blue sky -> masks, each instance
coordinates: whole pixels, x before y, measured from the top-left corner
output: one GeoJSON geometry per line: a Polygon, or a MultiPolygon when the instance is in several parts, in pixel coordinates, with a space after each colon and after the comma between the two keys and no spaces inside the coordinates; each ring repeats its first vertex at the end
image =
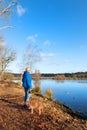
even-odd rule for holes
{"type": "Polygon", "coordinates": [[[35,68],[34,69],[40,70],[41,73],[66,73],[70,72],[70,73],[74,72],[83,71],[87,71],[87,0],[24,0],[26,1],[20,0],[20,5],[16,8],[14,13],[11,17],[8,23],[4,23],[4,21],[0,21],[4,24],[10,25],[13,27],[10,29],[6,29],[1,31],[2,34],[4,34],[6,42],[9,46],[11,46],[16,50],[17,54],[17,59],[11,66],[10,64],[9,70],[12,70],[12,72],[20,72],[20,64],[24,51],[30,43],[33,45],[37,45],[41,49],[41,53],[40,53],[42,60],[36,64],[35,68]]]}

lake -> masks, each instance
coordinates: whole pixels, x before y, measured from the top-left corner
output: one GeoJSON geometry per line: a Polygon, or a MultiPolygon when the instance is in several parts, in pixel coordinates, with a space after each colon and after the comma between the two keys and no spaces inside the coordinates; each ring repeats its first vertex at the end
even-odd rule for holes
{"type": "Polygon", "coordinates": [[[66,80],[62,81],[50,80],[41,80],[41,86],[43,95],[44,93],[47,90],[45,89],[51,88],[53,91],[53,98],[54,100],[58,100],[61,104],[62,103],[67,106],[73,110],[81,113],[81,117],[82,116],[85,118],[87,118],[87,103],[86,105],[87,97],[87,80],[66,80]]]}

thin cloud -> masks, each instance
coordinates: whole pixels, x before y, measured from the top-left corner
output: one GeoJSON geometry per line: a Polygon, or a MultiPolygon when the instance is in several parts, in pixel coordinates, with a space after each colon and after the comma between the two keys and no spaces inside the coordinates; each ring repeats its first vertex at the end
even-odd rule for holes
{"type": "Polygon", "coordinates": [[[17,13],[20,17],[21,16],[27,11],[20,5],[17,5],[17,13]]]}
{"type": "Polygon", "coordinates": [[[51,42],[48,40],[47,40],[42,43],[45,45],[51,45],[51,42]]]}
{"type": "Polygon", "coordinates": [[[28,35],[27,40],[30,40],[32,42],[36,42],[36,40],[38,36],[38,34],[34,34],[34,35],[29,36],[28,35]]]}
{"type": "Polygon", "coordinates": [[[56,54],[54,53],[41,53],[40,55],[42,60],[48,60],[48,59],[56,56],[56,54]]]}

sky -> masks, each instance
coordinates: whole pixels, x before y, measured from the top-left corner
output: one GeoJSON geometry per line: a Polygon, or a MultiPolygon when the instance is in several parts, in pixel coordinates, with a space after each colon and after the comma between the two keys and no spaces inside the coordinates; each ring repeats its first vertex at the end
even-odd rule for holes
{"type": "Polygon", "coordinates": [[[9,70],[15,73],[19,73],[21,70],[20,68],[21,64],[21,60],[23,56],[23,54],[29,44],[36,45],[40,48],[41,52],[40,53],[41,61],[35,64],[34,70],[38,70],[42,73],[67,73],[82,72],[87,71],[87,0],[23,0],[19,0],[19,3],[14,10],[14,12],[8,22],[4,22],[4,20],[0,20],[1,21],[0,25],[9,25],[13,28],[1,30],[0,33],[4,35],[7,46],[8,45],[12,47],[16,50],[17,56],[17,57],[16,61],[9,66],[9,70]]]}

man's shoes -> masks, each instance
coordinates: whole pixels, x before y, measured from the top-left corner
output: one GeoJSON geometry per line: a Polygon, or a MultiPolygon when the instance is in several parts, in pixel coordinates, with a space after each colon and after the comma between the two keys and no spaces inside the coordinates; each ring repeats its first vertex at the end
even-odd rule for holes
{"type": "Polygon", "coordinates": [[[23,106],[25,109],[29,109],[29,105],[28,107],[25,103],[23,106]]]}
{"type": "Polygon", "coordinates": [[[26,105],[24,103],[23,107],[26,108],[26,105]]]}

